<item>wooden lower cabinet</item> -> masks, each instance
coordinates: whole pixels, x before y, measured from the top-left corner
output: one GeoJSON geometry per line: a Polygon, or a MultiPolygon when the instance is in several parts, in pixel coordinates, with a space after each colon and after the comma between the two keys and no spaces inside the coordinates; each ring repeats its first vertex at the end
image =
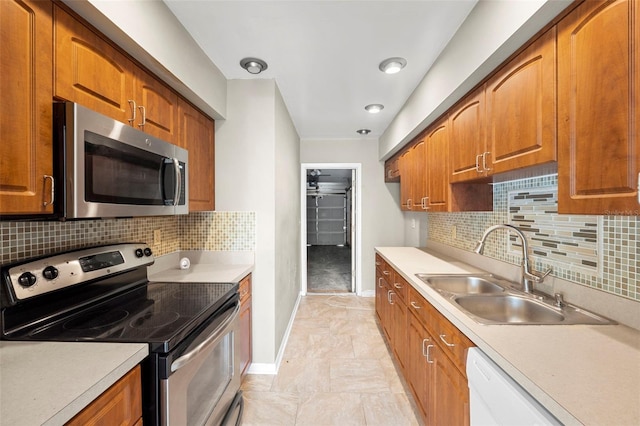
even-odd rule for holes
{"type": "Polygon", "coordinates": [[[381,275],[381,271],[377,268],[376,301],[376,309],[380,323],[396,360],[413,395],[424,425],[470,425],[469,391],[465,368],[467,350],[474,344],[431,305],[398,274],[388,264],[384,263],[393,277],[390,285],[381,275]],[[403,300],[399,296],[402,292],[395,283],[408,286],[403,300]]]}
{"type": "Polygon", "coordinates": [[[92,424],[130,426],[142,424],[141,370],[140,366],[137,366],[124,376],[67,423],[67,426],[81,426],[92,424]]]}
{"type": "Polygon", "coordinates": [[[240,303],[240,330],[241,334],[240,339],[240,351],[241,373],[241,377],[244,378],[251,363],[252,359],[252,294],[251,290],[252,278],[251,273],[241,280],[239,285],[240,303]]]}

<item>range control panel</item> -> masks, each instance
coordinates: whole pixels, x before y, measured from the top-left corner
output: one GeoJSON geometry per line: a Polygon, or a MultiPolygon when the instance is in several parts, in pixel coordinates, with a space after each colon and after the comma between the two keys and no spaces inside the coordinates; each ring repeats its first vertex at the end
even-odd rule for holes
{"type": "Polygon", "coordinates": [[[50,292],[107,276],[116,273],[132,269],[141,266],[147,266],[153,264],[155,260],[152,251],[145,243],[128,243],[84,249],[51,256],[21,263],[2,270],[3,279],[15,297],[16,301],[23,300],[50,292]]]}

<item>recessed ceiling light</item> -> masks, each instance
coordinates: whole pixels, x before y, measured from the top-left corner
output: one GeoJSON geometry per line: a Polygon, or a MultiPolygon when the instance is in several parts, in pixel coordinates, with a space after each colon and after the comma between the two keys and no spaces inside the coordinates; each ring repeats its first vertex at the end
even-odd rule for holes
{"type": "Polygon", "coordinates": [[[363,129],[365,128],[356,130],[357,133],[361,135],[367,135],[372,132],[371,131],[370,129],[363,129]]]}
{"type": "Polygon", "coordinates": [[[240,66],[249,72],[249,73],[254,74],[258,74],[263,71],[265,71],[268,67],[267,63],[261,59],[255,58],[245,58],[240,61],[240,66]]]}
{"type": "Polygon", "coordinates": [[[379,113],[385,107],[381,104],[370,104],[366,106],[365,105],[365,110],[372,114],[379,113]]]}
{"type": "Polygon", "coordinates": [[[389,58],[381,62],[378,68],[383,72],[387,74],[394,74],[400,71],[406,66],[407,62],[404,58],[396,57],[392,57],[394,58],[389,58]]]}

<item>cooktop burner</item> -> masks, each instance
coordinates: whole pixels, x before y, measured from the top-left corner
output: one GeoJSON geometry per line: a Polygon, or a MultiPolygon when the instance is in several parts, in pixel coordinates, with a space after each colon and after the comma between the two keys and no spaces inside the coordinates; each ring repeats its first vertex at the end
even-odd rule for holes
{"type": "Polygon", "coordinates": [[[63,328],[67,330],[87,330],[104,328],[119,323],[130,315],[126,310],[119,309],[113,310],[102,309],[98,311],[83,315],[77,317],[64,323],[63,328]]]}
{"type": "Polygon", "coordinates": [[[173,323],[181,317],[177,312],[160,312],[156,314],[148,313],[130,322],[130,326],[134,328],[145,329],[156,329],[173,323]]]}

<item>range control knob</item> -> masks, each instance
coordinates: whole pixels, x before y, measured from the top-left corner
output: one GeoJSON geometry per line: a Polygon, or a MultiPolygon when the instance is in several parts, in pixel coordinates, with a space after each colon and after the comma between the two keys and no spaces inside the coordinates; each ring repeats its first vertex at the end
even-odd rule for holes
{"type": "Polygon", "coordinates": [[[18,283],[23,287],[29,287],[33,286],[36,282],[36,277],[33,273],[29,272],[24,272],[24,273],[20,275],[18,279],[18,283]]]}
{"type": "Polygon", "coordinates": [[[44,268],[43,273],[44,278],[48,280],[52,280],[58,277],[59,273],[58,269],[53,266],[48,266],[44,268]]]}
{"type": "Polygon", "coordinates": [[[151,249],[147,247],[147,248],[144,249],[144,255],[148,257],[152,255],[152,253],[151,249]]]}
{"type": "Polygon", "coordinates": [[[140,248],[139,248],[135,250],[135,255],[138,259],[139,258],[143,257],[144,254],[142,249],[140,248]]]}

